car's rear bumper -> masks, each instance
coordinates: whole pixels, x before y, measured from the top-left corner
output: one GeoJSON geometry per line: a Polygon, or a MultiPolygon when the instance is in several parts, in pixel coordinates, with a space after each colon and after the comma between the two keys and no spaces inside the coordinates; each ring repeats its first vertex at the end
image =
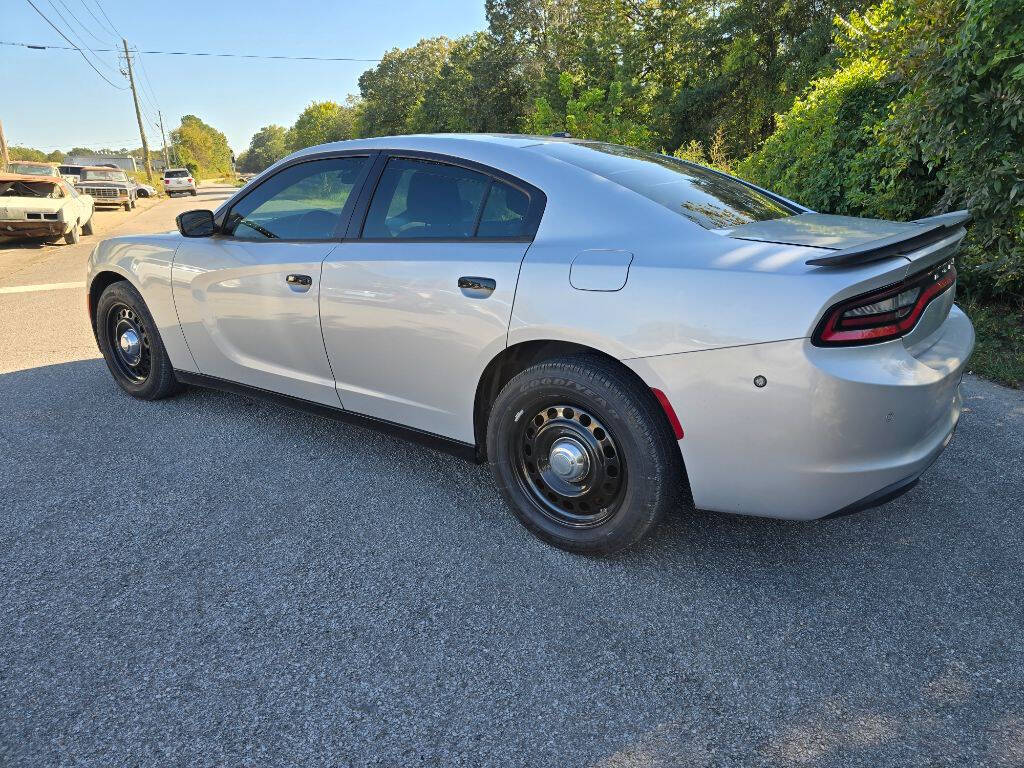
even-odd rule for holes
{"type": "Polygon", "coordinates": [[[625,361],[650,385],[666,393],[686,432],[680,443],[696,507],[712,510],[793,519],[814,519],[869,506],[916,480],[949,443],[960,416],[959,382],[975,341],[970,320],[956,307],[924,345],[918,343],[912,352],[902,341],[848,348],[818,348],[803,339],[625,361]],[[760,388],[753,385],[756,376],[764,376],[768,383],[760,388]]]}

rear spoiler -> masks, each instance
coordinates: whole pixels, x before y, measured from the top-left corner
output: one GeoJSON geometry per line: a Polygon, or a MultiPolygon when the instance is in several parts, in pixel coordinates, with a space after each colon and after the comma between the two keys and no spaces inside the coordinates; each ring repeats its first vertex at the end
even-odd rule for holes
{"type": "Polygon", "coordinates": [[[869,241],[858,245],[832,252],[829,256],[808,260],[805,264],[813,266],[848,266],[864,264],[905,254],[939,241],[949,236],[969,222],[971,215],[967,209],[909,222],[920,225],[919,229],[869,241]]]}

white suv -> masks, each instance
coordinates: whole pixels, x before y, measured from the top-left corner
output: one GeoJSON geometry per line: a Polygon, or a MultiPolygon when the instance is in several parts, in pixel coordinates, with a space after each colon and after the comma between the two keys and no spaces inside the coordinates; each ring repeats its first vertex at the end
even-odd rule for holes
{"type": "Polygon", "coordinates": [[[170,196],[171,194],[188,192],[194,196],[197,194],[196,183],[194,178],[189,170],[184,168],[165,169],[163,176],[163,183],[165,192],[170,196]]]}

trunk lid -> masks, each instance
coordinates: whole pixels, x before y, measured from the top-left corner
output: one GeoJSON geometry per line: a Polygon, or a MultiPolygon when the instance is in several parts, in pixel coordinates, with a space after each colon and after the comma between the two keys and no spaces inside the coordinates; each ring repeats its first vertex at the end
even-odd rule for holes
{"type": "Polygon", "coordinates": [[[864,244],[871,241],[896,235],[913,233],[920,230],[919,224],[814,213],[805,213],[783,218],[752,222],[736,227],[717,231],[721,234],[737,239],[793,245],[834,250],[844,249],[864,244]]]}

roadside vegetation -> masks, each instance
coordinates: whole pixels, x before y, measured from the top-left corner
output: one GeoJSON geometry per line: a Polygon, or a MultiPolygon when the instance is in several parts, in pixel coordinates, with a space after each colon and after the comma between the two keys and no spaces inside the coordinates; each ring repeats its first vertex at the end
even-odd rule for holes
{"type": "MultiPolygon", "coordinates": [[[[257,173],[294,150],[329,141],[410,132],[480,131],[547,134],[560,131],[664,152],[732,172],[828,213],[908,220],[969,207],[974,217],[959,257],[959,296],[976,320],[980,342],[973,369],[1003,383],[1020,387],[1024,362],[1021,325],[1024,305],[1024,21],[1019,0],[841,0],[827,5],[814,0],[699,0],[678,4],[655,0],[486,0],[488,29],[457,39],[429,38],[407,49],[393,49],[359,77],[359,94],[310,104],[289,127],[271,124],[260,129],[237,161],[238,172],[257,173]]],[[[230,151],[222,134],[193,115],[171,134],[174,155],[202,179],[230,174],[230,151]]]]}

